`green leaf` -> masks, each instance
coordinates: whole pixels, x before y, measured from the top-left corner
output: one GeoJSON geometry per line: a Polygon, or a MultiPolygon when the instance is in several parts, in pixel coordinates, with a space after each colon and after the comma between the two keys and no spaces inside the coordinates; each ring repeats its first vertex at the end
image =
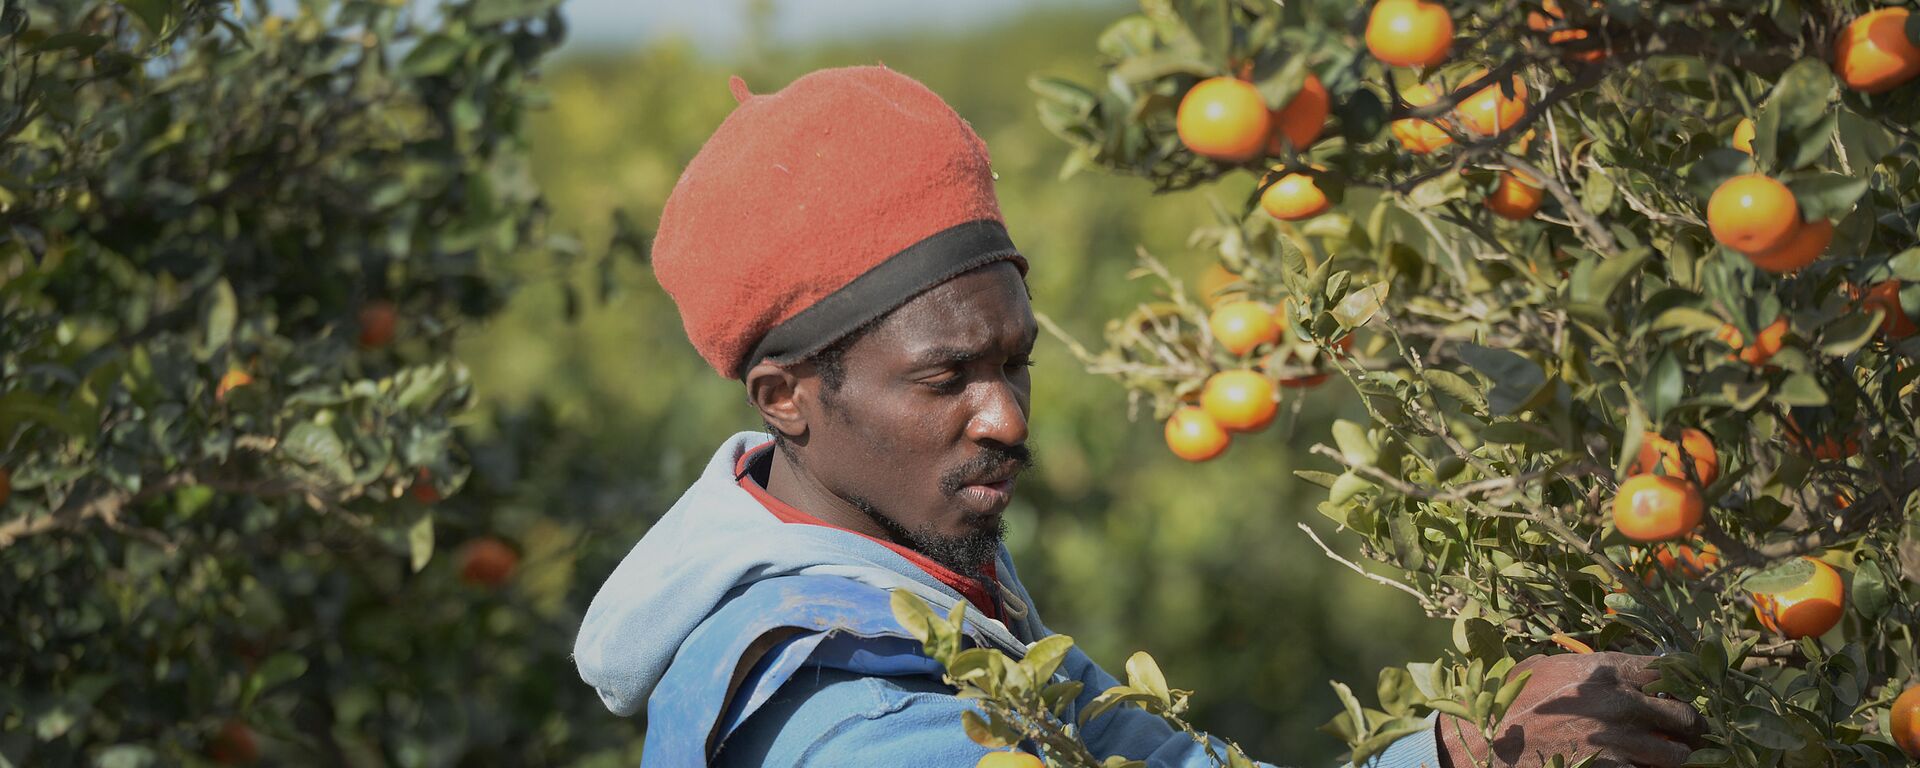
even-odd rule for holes
{"type": "Polygon", "coordinates": [[[1021,663],[1032,669],[1035,680],[1049,680],[1074,643],[1070,636],[1056,634],[1043,638],[1031,645],[1021,663]]]}
{"type": "Polygon", "coordinates": [[[1871,341],[1878,324],[1875,316],[1867,313],[1850,313],[1823,328],[1819,350],[1824,354],[1836,357],[1849,355],[1871,341]]]}
{"type": "Polygon", "coordinates": [[[1710,150],[1692,165],[1687,175],[1689,191],[1700,200],[1703,207],[1714,191],[1725,181],[1735,176],[1755,172],[1754,157],[1737,149],[1722,147],[1710,150]]]}
{"type": "Polygon", "coordinates": [[[339,436],[331,427],[311,421],[304,421],[295,425],[281,442],[281,449],[290,458],[309,467],[323,472],[336,482],[343,483],[349,482],[353,474],[344,443],[339,436]]]}
{"type": "Polygon", "coordinates": [[[1649,421],[1656,424],[1664,423],[1668,412],[1680,403],[1685,393],[1685,370],[1678,356],[1670,350],[1663,350],[1649,370],[1639,389],[1640,398],[1647,408],[1649,421]]]}
{"type": "Polygon", "coordinates": [[[969,709],[962,712],[963,727],[970,739],[984,747],[991,749],[1002,749],[1012,746],[1017,740],[1007,740],[1004,735],[1005,728],[997,728],[974,710],[969,709]]]}
{"type": "Polygon", "coordinates": [[[1782,716],[1758,706],[1749,705],[1742,708],[1732,724],[1734,730],[1756,744],[1771,749],[1795,750],[1805,745],[1804,740],[1798,736],[1782,716]]]}
{"type": "Polygon", "coordinates": [[[1454,623],[1453,634],[1454,643],[1457,649],[1471,658],[1490,663],[1508,657],[1500,631],[1490,622],[1482,618],[1462,614],[1454,623]]]}
{"type": "Polygon", "coordinates": [[[1128,703],[1141,705],[1156,704],[1160,701],[1154,694],[1125,686],[1116,686],[1100,694],[1081,712],[1079,720],[1082,725],[1086,724],[1115,706],[1128,703]]]}
{"type": "Polygon", "coordinates": [[[1305,55],[1296,54],[1289,57],[1286,63],[1272,74],[1255,84],[1269,110],[1278,110],[1284,108],[1300,91],[1309,72],[1305,55]]]}
{"type": "Polygon", "coordinates": [[[1763,156],[1778,160],[1782,170],[1799,168],[1813,161],[1826,147],[1832,128],[1831,101],[1835,83],[1827,63],[1816,58],[1802,58],[1781,75],[1756,121],[1755,151],[1763,156]]]}
{"type": "Polygon", "coordinates": [[[1793,372],[1781,383],[1775,393],[1775,400],[1787,406],[1825,406],[1829,401],[1828,395],[1816,378],[1810,374],[1803,372],[1793,372]]]}
{"type": "Polygon", "coordinates": [[[1353,466],[1371,466],[1378,457],[1378,453],[1367,434],[1366,426],[1341,418],[1332,425],[1332,434],[1345,462],[1353,466]]]}
{"type": "Polygon", "coordinates": [[[137,18],[145,29],[145,33],[150,41],[160,39],[171,33],[177,10],[177,4],[171,0],[115,0],[120,5],[137,18]]]}
{"type": "Polygon", "coordinates": [[[1490,380],[1494,386],[1488,397],[1489,406],[1496,415],[1511,414],[1527,403],[1547,382],[1545,372],[1531,360],[1509,351],[1463,342],[1458,348],[1460,358],[1490,380]]]}
{"type": "Polygon", "coordinates": [[[480,25],[489,25],[541,15],[559,6],[561,0],[473,0],[471,10],[473,23],[480,25]]]}
{"type": "Polygon", "coordinates": [[[1898,146],[1898,140],[1879,123],[1861,116],[1850,110],[1839,110],[1837,129],[1845,158],[1855,175],[1863,175],[1887,156],[1898,146]]]}
{"type": "Polygon", "coordinates": [[[1800,204],[1802,218],[1809,221],[1818,218],[1840,218],[1849,212],[1868,187],[1868,180],[1836,174],[1822,174],[1814,176],[1796,179],[1786,183],[1800,204]]]}
{"type": "Polygon", "coordinates": [[[235,292],[228,281],[223,278],[211,285],[206,301],[200,308],[199,333],[194,348],[194,359],[205,362],[225,347],[230,341],[237,322],[238,310],[235,292]]]}
{"type": "Polygon", "coordinates": [[[462,42],[446,34],[434,33],[424,38],[407,55],[399,67],[402,73],[415,78],[442,74],[452,67],[466,51],[462,42]]]}
{"type": "Polygon", "coordinates": [[[435,544],[435,536],[432,512],[424,513],[409,529],[408,534],[411,570],[416,573],[422,570],[432,558],[435,544]]]}
{"type": "Polygon", "coordinates": [[[1893,593],[1881,569],[1875,561],[1868,560],[1860,563],[1854,571],[1850,591],[1850,601],[1856,611],[1862,616],[1870,620],[1877,619],[1885,614],[1893,604],[1893,593]]]}
{"type": "Polygon", "coordinates": [[[934,634],[933,626],[942,622],[925,600],[904,589],[894,589],[890,602],[892,611],[897,622],[924,645],[928,644],[930,637],[934,634]]]}
{"type": "Polygon", "coordinates": [[[1809,561],[1798,557],[1771,567],[1744,580],[1742,587],[1753,592],[1763,594],[1775,594],[1789,590],[1799,586],[1811,579],[1815,572],[1815,566],[1809,561]]]}
{"type": "Polygon", "coordinates": [[[1152,657],[1143,650],[1130,656],[1125,665],[1129,686],[1152,694],[1163,704],[1171,704],[1171,694],[1164,675],[1152,657]]]}

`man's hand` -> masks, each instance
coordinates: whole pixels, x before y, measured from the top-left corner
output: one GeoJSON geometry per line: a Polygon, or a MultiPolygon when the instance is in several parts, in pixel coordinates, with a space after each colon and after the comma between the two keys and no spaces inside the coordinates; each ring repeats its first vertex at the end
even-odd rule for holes
{"type": "MultiPolygon", "coordinates": [[[[1704,718],[1688,704],[1643,693],[1641,688],[1660,679],[1650,657],[1615,653],[1592,653],[1532,657],[1517,664],[1513,673],[1532,671],[1532,675],[1506,715],[1491,749],[1493,766],[1532,768],[1561,753],[1571,762],[1598,753],[1597,766],[1645,766],[1649,768],[1675,768],[1683,763],[1705,730],[1704,718]]],[[[1442,714],[1437,724],[1443,765],[1453,768],[1485,765],[1489,750],[1485,739],[1466,721],[1442,714]]]]}

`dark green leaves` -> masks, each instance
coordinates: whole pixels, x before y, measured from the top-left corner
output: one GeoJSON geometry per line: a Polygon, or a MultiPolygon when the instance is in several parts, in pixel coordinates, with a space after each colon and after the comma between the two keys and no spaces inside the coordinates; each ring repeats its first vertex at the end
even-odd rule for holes
{"type": "Polygon", "coordinates": [[[1515,353],[1464,342],[1459,348],[1460,358],[1493,383],[1493,388],[1488,394],[1489,407],[1497,415],[1511,414],[1525,404],[1546,385],[1547,379],[1545,372],[1535,363],[1515,353]]]}

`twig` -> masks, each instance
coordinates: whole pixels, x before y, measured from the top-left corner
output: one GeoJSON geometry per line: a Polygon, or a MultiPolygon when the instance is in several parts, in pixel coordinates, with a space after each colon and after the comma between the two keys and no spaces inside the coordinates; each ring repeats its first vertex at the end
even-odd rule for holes
{"type": "Polygon", "coordinates": [[[1412,596],[1430,613],[1435,613],[1440,610],[1427,596],[1407,584],[1367,571],[1358,564],[1340,555],[1328,546],[1324,542],[1311,527],[1302,522],[1297,524],[1322,551],[1329,558],[1343,565],[1366,578],[1377,583],[1397,589],[1412,596]]]}

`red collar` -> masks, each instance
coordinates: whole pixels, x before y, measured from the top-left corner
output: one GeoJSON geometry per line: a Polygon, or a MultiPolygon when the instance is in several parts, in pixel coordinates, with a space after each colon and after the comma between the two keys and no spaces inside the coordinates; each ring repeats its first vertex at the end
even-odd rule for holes
{"type": "MultiPolygon", "coordinates": [[[[776,518],[785,523],[816,525],[853,533],[886,547],[899,554],[931,576],[960,593],[978,610],[997,621],[1000,617],[997,602],[979,582],[956,573],[918,552],[896,543],[833,525],[797,509],[773,496],[754,479],[748,468],[761,452],[769,450],[774,444],[769,442],[745,451],[737,463],[735,471],[738,484],[752,495],[776,518]]],[[[986,575],[989,580],[996,580],[995,564],[991,561],[986,564],[986,575]]]]}

